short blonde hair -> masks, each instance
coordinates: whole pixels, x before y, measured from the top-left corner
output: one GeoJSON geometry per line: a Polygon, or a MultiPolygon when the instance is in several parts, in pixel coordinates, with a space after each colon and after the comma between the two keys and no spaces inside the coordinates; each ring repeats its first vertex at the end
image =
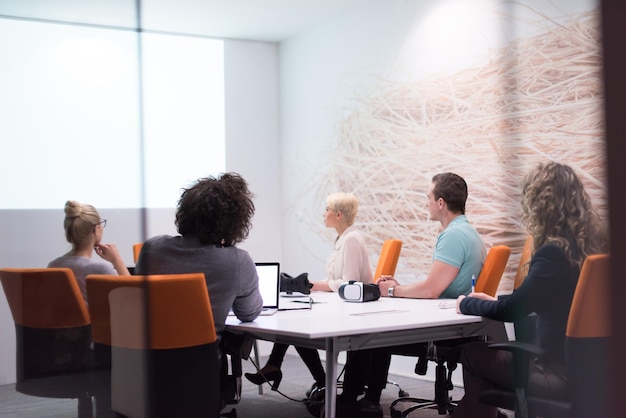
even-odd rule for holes
{"type": "Polygon", "coordinates": [[[343,215],[348,225],[352,225],[358,211],[358,200],[355,195],[348,193],[339,192],[331,194],[327,198],[327,207],[336,212],[341,212],[343,215]]]}

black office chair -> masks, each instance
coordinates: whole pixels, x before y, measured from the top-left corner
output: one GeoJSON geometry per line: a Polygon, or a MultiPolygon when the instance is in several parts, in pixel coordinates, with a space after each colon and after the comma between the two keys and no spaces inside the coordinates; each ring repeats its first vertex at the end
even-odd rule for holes
{"type": "Polygon", "coordinates": [[[609,287],[610,275],[609,256],[605,254],[589,256],[584,262],[570,310],[566,334],[566,367],[568,380],[569,400],[559,400],[538,396],[527,395],[528,373],[528,365],[531,357],[540,357],[543,353],[536,345],[520,342],[493,344],[491,348],[511,351],[514,356],[514,371],[516,379],[516,391],[494,389],[483,392],[480,396],[481,402],[504,409],[514,410],[516,418],[536,417],[540,416],[544,418],[561,417],[579,418],[608,416],[607,388],[608,352],[610,341],[610,298],[609,287]]]}
{"type": "MultiPolygon", "coordinates": [[[[454,388],[452,381],[452,374],[460,361],[460,356],[463,345],[471,341],[484,340],[486,336],[472,337],[438,341],[431,341],[427,343],[408,346],[405,352],[399,351],[393,354],[417,356],[418,361],[415,367],[415,373],[419,375],[426,375],[428,362],[433,360],[436,364],[434,399],[417,398],[408,396],[402,396],[393,402],[390,407],[392,418],[405,418],[412,412],[419,409],[436,409],[441,416],[451,413],[458,403],[450,398],[449,392],[454,388]],[[405,403],[410,405],[405,408],[400,407],[405,403]]],[[[499,245],[490,249],[478,278],[475,291],[489,294],[495,296],[498,286],[507,264],[511,250],[509,246],[499,245]]]]}

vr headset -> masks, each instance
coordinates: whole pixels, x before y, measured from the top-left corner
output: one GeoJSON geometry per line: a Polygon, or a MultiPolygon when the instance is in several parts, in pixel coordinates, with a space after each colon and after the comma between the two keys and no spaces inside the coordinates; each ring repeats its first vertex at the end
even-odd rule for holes
{"type": "Polygon", "coordinates": [[[378,300],[381,295],[379,287],[376,285],[352,280],[341,285],[338,290],[339,295],[343,300],[351,302],[366,302],[378,300]]]}

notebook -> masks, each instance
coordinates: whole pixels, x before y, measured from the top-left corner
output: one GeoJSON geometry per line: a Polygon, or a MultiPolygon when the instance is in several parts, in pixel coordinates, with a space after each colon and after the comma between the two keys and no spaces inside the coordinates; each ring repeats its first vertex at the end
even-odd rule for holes
{"type": "Polygon", "coordinates": [[[263,309],[260,315],[271,315],[277,312],[279,308],[280,271],[280,266],[278,262],[268,262],[264,263],[255,263],[258,277],[259,279],[259,287],[263,302],[263,309]]]}

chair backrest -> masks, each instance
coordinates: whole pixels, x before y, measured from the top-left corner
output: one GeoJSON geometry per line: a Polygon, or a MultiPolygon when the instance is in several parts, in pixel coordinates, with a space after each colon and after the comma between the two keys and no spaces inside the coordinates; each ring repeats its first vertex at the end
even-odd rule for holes
{"type": "Polygon", "coordinates": [[[497,289],[507,264],[511,251],[510,247],[503,245],[499,245],[491,248],[488,253],[476,282],[475,291],[478,292],[482,292],[492,296],[496,296],[497,289]]]}
{"type": "Polygon", "coordinates": [[[188,417],[217,416],[221,408],[219,386],[220,359],[213,315],[203,273],[142,276],[122,276],[90,275],[87,279],[88,293],[98,289],[108,293],[110,318],[112,409],[128,417],[142,416],[159,417],[182,416],[188,417]]]}
{"type": "Polygon", "coordinates": [[[522,251],[518,266],[514,280],[514,289],[518,288],[524,280],[528,273],[529,267],[529,263],[531,256],[533,245],[533,237],[530,235],[528,235],[524,245],[522,251]]]}
{"type": "Polygon", "coordinates": [[[88,275],[86,281],[87,294],[89,302],[89,313],[92,320],[92,336],[94,343],[110,347],[111,341],[109,295],[110,291],[126,284],[124,276],[108,275],[88,275]]]}
{"type": "Polygon", "coordinates": [[[611,328],[610,307],[609,303],[610,297],[609,281],[610,277],[610,259],[608,254],[597,254],[588,256],[583,264],[570,310],[566,335],[571,338],[588,338],[609,337],[611,328]]]}
{"type": "Polygon", "coordinates": [[[135,243],[133,246],[133,253],[134,263],[137,263],[139,256],[140,253],[143,246],[143,243],[135,243]]]}
{"type": "Polygon", "coordinates": [[[373,278],[376,283],[382,275],[387,275],[393,276],[395,272],[402,246],[402,241],[398,239],[388,239],[383,244],[378,263],[373,278]]]}
{"type": "Polygon", "coordinates": [[[91,368],[91,354],[89,348],[91,341],[90,317],[82,295],[71,268],[2,268],[0,272],[2,286],[10,308],[16,328],[17,380],[26,379],[91,368]]]}
{"type": "Polygon", "coordinates": [[[68,268],[2,268],[0,272],[3,288],[15,323],[24,326],[35,328],[64,328],[89,325],[90,321],[88,311],[72,270],[68,268]]]}
{"type": "Polygon", "coordinates": [[[589,255],[583,264],[571,306],[566,333],[566,356],[568,381],[571,404],[571,417],[609,416],[608,406],[609,382],[609,354],[611,330],[610,287],[610,259],[608,254],[589,255]]]}
{"type": "MultiPolygon", "coordinates": [[[[181,284],[190,281],[203,288],[203,292],[199,297],[206,296],[208,301],[208,294],[203,273],[188,274],[141,276],[98,275],[92,274],[87,276],[86,282],[89,305],[89,310],[92,320],[92,331],[94,343],[111,346],[111,326],[110,319],[111,315],[109,297],[112,290],[122,287],[148,288],[153,292],[163,289],[177,293],[179,300],[171,303],[185,303],[190,287],[164,285],[174,280],[174,284],[181,284]],[[198,284],[199,278],[202,283],[198,284]]],[[[214,324],[211,308],[207,311],[211,316],[210,320],[202,316],[206,314],[206,306],[198,305],[193,307],[197,312],[192,315],[199,315],[195,320],[199,321],[203,320],[213,328],[214,324]]],[[[153,313],[152,317],[169,323],[167,310],[153,313]]],[[[185,329],[172,330],[170,336],[189,331],[185,329]]],[[[187,306],[186,312],[192,308],[187,306]]],[[[197,287],[195,291],[201,291],[197,287]]]]}
{"type": "Polygon", "coordinates": [[[193,346],[212,343],[217,340],[214,320],[205,280],[204,273],[137,276],[122,276],[90,275],[88,279],[96,283],[100,280],[110,283],[112,277],[117,277],[119,286],[110,290],[108,297],[110,309],[111,344],[115,346],[144,349],[166,349],[193,346]],[[148,324],[144,332],[134,332],[133,325],[148,324]],[[124,320],[133,321],[125,326],[115,329],[115,318],[120,321],[117,325],[124,325],[124,320]],[[118,299],[134,300],[134,304],[119,303],[118,299]],[[141,323],[139,315],[146,318],[141,323]],[[148,339],[139,338],[143,333],[148,339]],[[127,288],[132,288],[130,293],[127,288]]]}

